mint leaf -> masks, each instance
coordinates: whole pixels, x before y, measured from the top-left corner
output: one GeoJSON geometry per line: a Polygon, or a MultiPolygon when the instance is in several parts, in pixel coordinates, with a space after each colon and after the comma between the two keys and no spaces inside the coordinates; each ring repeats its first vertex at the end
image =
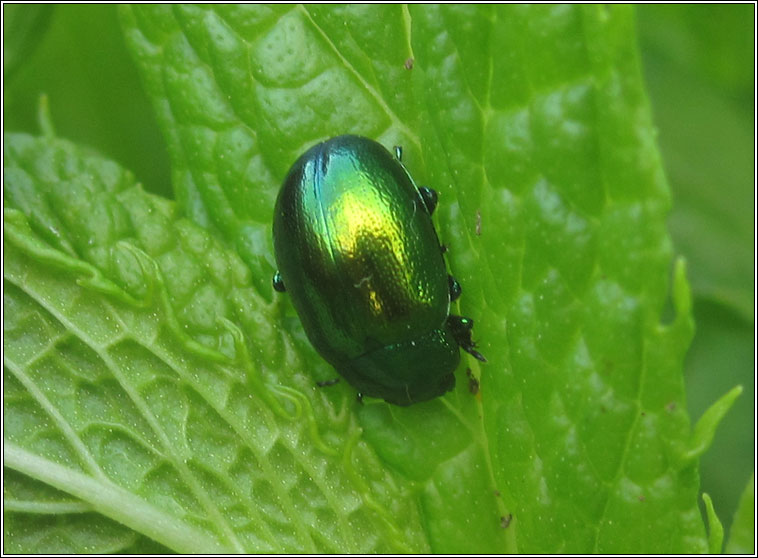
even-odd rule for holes
{"type": "Polygon", "coordinates": [[[359,426],[345,407],[325,405],[289,341],[271,322],[276,310],[252,290],[249,272],[237,257],[201,228],[177,217],[173,203],[143,192],[131,175],[113,163],[62,140],[10,134],[5,136],[4,373],[4,465],[14,472],[15,486],[5,485],[5,496],[17,502],[6,510],[6,534],[20,552],[123,550],[145,547],[144,536],[178,552],[268,551],[273,552],[408,552],[428,549],[409,483],[383,472],[371,448],[359,438],[359,426]],[[34,527],[55,533],[42,541],[27,534],[34,527]],[[69,532],[63,542],[53,538],[69,532]]]}
{"type": "MultiPolygon", "coordinates": [[[[689,425],[679,369],[692,332],[689,295],[682,265],[675,276],[676,318],[661,325],[672,253],[664,225],[670,203],[641,82],[631,10],[624,7],[364,6],[132,7],[122,10],[127,36],[169,141],[178,203],[196,223],[217,229],[236,248],[252,270],[256,287],[265,298],[271,271],[270,213],[280,180],[295,157],[317,140],[341,133],[359,133],[405,147],[407,165],[418,180],[440,190],[439,229],[450,249],[450,266],[464,287],[460,311],[477,319],[476,333],[489,364],[467,363],[481,383],[481,401],[469,393],[460,373],[456,392],[438,401],[401,410],[373,404],[358,410],[364,438],[399,477],[415,480],[420,489],[419,504],[433,551],[693,552],[707,549],[703,524],[697,506],[697,462],[689,447],[689,425]]],[[[319,367],[320,360],[308,345],[297,345],[307,367],[319,367]]],[[[293,316],[285,298],[280,303],[293,316]]]]}
{"type": "Polygon", "coordinates": [[[10,135],[5,139],[5,312],[6,449],[5,465],[20,486],[5,532],[22,551],[150,548],[151,541],[178,552],[695,552],[709,549],[698,505],[698,458],[717,421],[709,419],[694,436],[687,416],[680,369],[692,332],[690,293],[682,260],[674,264],[664,221],[670,204],[640,76],[631,8],[620,6],[142,6],[122,7],[124,30],[169,144],[177,203],[146,194],[120,166],[60,139],[10,135]],[[454,392],[434,401],[402,409],[372,400],[359,407],[347,385],[316,390],[314,382],[335,376],[309,345],[286,297],[272,294],[271,208],[283,174],[305,147],[324,137],[352,131],[405,147],[405,162],[417,180],[441,191],[436,218],[452,270],[465,287],[457,312],[473,316],[486,366],[466,358],[454,392]],[[55,516],[54,532],[76,535],[41,546],[24,533],[24,524],[42,530],[44,513],[55,516]],[[72,514],[83,514],[106,535],[98,542],[72,514]],[[472,391],[463,369],[481,386],[472,391]]]}
{"type": "Polygon", "coordinates": [[[167,549],[142,536],[121,524],[106,519],[95,512],[92,506],[65,493],[54,489],[49,486],[6,467],[4,474],[4,520],[3,524],[5,541],[4,551],[10,553],[36,553],[40,554],[65,552],[73,554],[82,552],[97,553],[166,553],[167,549]]]}

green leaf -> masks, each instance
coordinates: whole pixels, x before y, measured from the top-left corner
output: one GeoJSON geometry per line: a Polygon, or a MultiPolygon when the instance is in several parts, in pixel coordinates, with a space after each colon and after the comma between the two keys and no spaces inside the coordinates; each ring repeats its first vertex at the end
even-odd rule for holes
{"type": "MultiPolygon", "coordinates": [[[[116,531],[107,536],[118,549],[140,548],[148,538],[173,551],[534,553],[703,552],[709,549],[698,505],[698,476],[681,376],[682,360],[692,335],[691,301],[683,260],[674,264],[664,221],[671,206],[640,74],[632,10],[624,6],[498,6],[448,5],[232,6],[136,5],[121,7],[125,32],[168,144],[177,203],[144,193],[127,171],[64,140],[12,135],[5,138],[5,346],[6,468],[62,508],[58,514],[86,513],[107,532],[116,522],[137,533],[133,540],[116,531]],[[451,269],[465,289],[457,310],[476,319],[475,335],[488,364],[465,359],[455,391],[434,401],[400,409],[375,400],[359,406],[349,385],[317,390],[315,382],[335,375],[309,345],[287,297],[272,293],[271,210],[281,179],[296,156],[317,140],[348,131],[404,146],[404,161],[417,180],[441,191],[437,222],[451,269]],[[463,369],[481,385],[473,395],[463,369]]],[[[24,548],[23,523],[16,516],[7,535],[24,548]]],[[[62,524],[88,539],[78,522],[62,524]]]]}
{"type": "Polygon", "coordinates": [[[121,550],[133,547],[144,535],[177,552],[267,551],[272,552],[398,552],[427,550],[410,484],[383,471],[371,449],[360,439],[355,417],[343,407],[324,405],[288,340],[270,323],[278,311],[251,290],[249,272],[237,256],[200,228],[176,216],[173,203],[144,193],[130,174],[109,161],[58,139],[5,135],[4,383],[5,411],[4,462],[21,485],[29,484],[16,507],[6,508],[6,534],[22,552],[121,550]],[[37,542],[25,532],[35,524],[13,514],[53,515],[39,529],[73,533],[61,542],[51,538],[37,542]],[[293,370],[286,377],[273,373],[277,370],[293,370]],[[102,540],[90,538],[93,529],[102,540]]]}
{"type": "Polygon", "coordinates": [[[730,532],[729,540],[725,551],[730,554],[755,554],[755,492],[754,475],[751,475],[750,479],[745,488],[740,499],[739,506],[735,515],[730,532]]]}
{"type": "Polygon", "coordinates": [[[67,494],[6,467],[4,473],[4,519],[5,553],[34,553],[38,554],[65,553],[164,553],[168,550],[125,526],[106,519],[95,512],[92,506],[67,494]]]}
{"type": "MultiPolygon", "coordinates": [[[[453,271],[464,284],[463,310],[477,319],[477,331],[490,364],[482,369],[470,363],[482,386],[482,410],[462,388],[441,403],[449,409],[365,409],[360,413],[365,434],[385,461],[412,478],[431,483],[421,503],[427,521],[442,520],[447,511],[487,518],[474,523],[444,524],[435,550],[453,551],[487,539],[470,531],[512,515],[506,548],[528,551],[684,549],[704,533],[695,502],[697,483],[694,464],[680,469],[672,460],[672,448],[689,433],[678,369],[692,330],[686,314],[667,327],[658,324],[671,254],[663,223],[669,206],[640,79],[631,14],[626,8],[515,8],[450,6],[230,7],[183,7],[125,8],[124,25],[170,144],[178,201],[196,222],[215,227],[239,249],[263,294],[273,267],[269,233],[270,211],[281,177],[303,148],[335,133],[360,133],[405,147],[407,165],[419,180],[441,190],[440,226],[453,271]],[[481,507],[480,499],[438,498],[470,485],[470,493],[483,494],[478,476],[490,477],[490,512],[481,507]],[[404,445],[424,448],[429,422],[443,425],[444,438],[416,455],[404,445]],[[674,501],[689,503],[655,522],[649,519],[674,501]],[[445,412],[458,416],[464,430],[457,434],[445,412]],[[629,516],[638,517],[642,532],[628,530],[629,516]]],[[[305,347],[304,357],[314,364],[318,358],[305,347]]]]}

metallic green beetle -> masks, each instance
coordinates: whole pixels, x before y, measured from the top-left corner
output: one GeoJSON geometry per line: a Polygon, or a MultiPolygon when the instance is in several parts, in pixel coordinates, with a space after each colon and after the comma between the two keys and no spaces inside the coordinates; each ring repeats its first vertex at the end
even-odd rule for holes
{"type": "Polygon", "coordinates": [[[455,386],[454,372],[460,360],[459,347],[485,362],[471,338],[472,319],[449,315],[450,302],[460,294],[460,285],[447,273],[441,247],[430,216],[436,205],[436,193],[428,188],[417,188],[400,160],[401,149],[397,148],[397,159],[374,140],[344,134],[309,148],[293,165],[283,183],[276,202],[273,227],[274,246],[278,270],[274,277],[274,288],[288,291],[312,346],[362,395],[378,397],[396,405],[408,405],[438,397],[455,386]]]}

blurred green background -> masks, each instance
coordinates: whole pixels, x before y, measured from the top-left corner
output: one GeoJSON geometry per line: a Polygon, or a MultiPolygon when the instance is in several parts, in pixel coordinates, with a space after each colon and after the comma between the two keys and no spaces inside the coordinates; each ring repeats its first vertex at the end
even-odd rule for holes
{"type": "Polygon", "coordinates": [[[754,467],[755,427],[754,261],[755,139],[754,120],[754,5],[737,5],[647,5],[637,7],[638,30],[643,66],[664,164],[674,201],[669,223],[676,252],[685,255],[694,296],[696,334],[686,360],[685,375],[690,415],[695,421],[714,400],[738,383],[746,389],[722,422],[713,443],[701,461],[702,490],[711,494],[717,514],[728,529],[740,496],[754,467]]]}
{"type": "MultiPolygon", "coordinates": [[[[754,4],[735,5],[643,5],[637,7],[639,40],[644,70],[664,163],[674,197],[670,228],[676,252],[686,257],[695,301],[694,307],[697,330],[685,368],[689,411],[694,423],[710,404],[736,384],[742,384],[746,391],[722,423],[713,446],[701,461],[702,490],[711,494],[717,512],[728,531],[741,493],[754,469],[754,348],[754,124],[754,4]]],[[[115,5],[10,5],[3,5],[5,101],[3,108],[6,130],[39,133],[37,111],[39,95],[48,94],[52,119],[58,135],[92,147],[133,171],[148,191],[171,197],[170,167],[163,139],[122,38],[115,5]]]]}

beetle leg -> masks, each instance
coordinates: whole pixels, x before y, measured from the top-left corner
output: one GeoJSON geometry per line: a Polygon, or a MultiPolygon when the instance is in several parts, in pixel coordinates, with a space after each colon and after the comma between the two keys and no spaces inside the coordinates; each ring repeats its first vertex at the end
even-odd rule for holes
{"type": "Polygon", "coordinates": [[[286,290],[283,280],[279,271],[277,270],[274,275],[272,281],[274,289],[279,292],[285,292],[286,290]]]}
{"type": "Polygon", "coordinates": [[[450,301],[452,302],[456,300],[460,297],[462,290],[460,283],[451,275],[448,275],[449,285],[450,301]]]}
{"type": "Polygon", "coordinates": [[[437,206],[438,200],[438,195],[436,191],[426,186],[422,186],[418,188],[429,214],[432,215],[434,211],[437,206]]]}
{"type": "Polygon", "coordinates": [[[450,315],[447,321],[449,327],[456,341],[460,347],[482,362],[487,362],[485,357],[475,349],[476,344],[471,337],[471,333],[474,323],[472,319],[460,316],[450,315]]]}
{"type": "Polygon", "coordinates": [[[403,150],[402,146],[397,145],[395,146],[394,147],[395,155],[398,160],[398,161],[402,162],[402,154],[403,150]]]}

